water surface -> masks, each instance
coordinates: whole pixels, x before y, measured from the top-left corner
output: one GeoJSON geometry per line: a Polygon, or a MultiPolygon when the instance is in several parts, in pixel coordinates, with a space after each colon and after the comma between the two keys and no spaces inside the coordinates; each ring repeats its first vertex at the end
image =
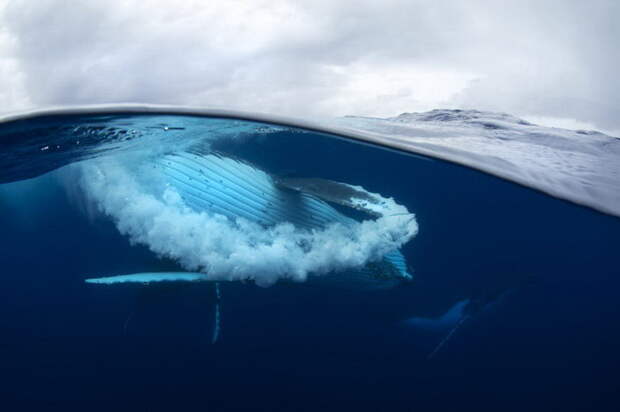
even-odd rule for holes
{"type": "MultiPolygon", "coordinates": [[[[618,334],[618,245],[620,241],[620,220],[463,166],[299,128],[238,119],[165,114],[89,114],[38,116],[0,125],[0,269],[4,282],[0,298],[2,393],[4,401],[21,408],[166,410],[172,408],[220,410],[249,409],[288,410],[344,409],[391,410],[476,408],[483,410],[613,409],[617,406],[618,334]],[[151,241],[119,226],[119,216],[100,206],[110,195],[128,187],[116,183],[92,186],[94,170],[107,174],[120,168],[152,189],[153,176],[141,170],[179,152],[217,156],[247,165],[275,179],[317,179],[347,183],[391,199],[414,214],[418,231],[388,242],[403,256],[412,279],[400,279],[398,269],[387,279],[364,265],[378,262],[374,247],[362,264],[319,256],[320,263],[294,274],[295,266],[278,266],[280,262],[295,262],[287,253],[264,260],[247,254],[211,273],[221,288],[221,331],[216,344],[212,344],[216,296],[213,282],[101,285],[84,283],[88,277],[148,272],[208,270],[190,267],[192,248],[165,257],[151,241]],[[457,329],[436,353],[432,353],[457,324],[457,329]]],[[[380,217],[325,200],[335,211],[355,222],[377,222],[380,217]]],[[[172,236],[160,244],[174,244],[181,238],[172,236]]],[[[375,248],[386,244],[364,236],[375,248]]],[[[135,204],[134,192],[128,192],[127,205],[135,204]]],[[[369,233],[383,230],[386,225],[375,225],[369,233]]],[[[265,221],[261,233],[274,226],[265,221]]],[[[363,239],[351,237],[351,245],[363,239]]]]}

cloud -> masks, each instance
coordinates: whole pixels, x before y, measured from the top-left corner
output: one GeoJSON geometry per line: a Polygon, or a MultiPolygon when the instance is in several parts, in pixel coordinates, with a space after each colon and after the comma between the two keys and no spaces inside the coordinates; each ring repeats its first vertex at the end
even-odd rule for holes
{"type": "Polygon", "coordinates": [[[535,116],[573,119],[577,121],[591,123],[602,129],[620,129],[617,109],[620,104],[620,83],[612,71],[620,62],[620,52],[615,45],[615,39],[620,38],[620,30],[614,20],[620,14],[620,3],[599,0],[591,3],[550,1],[544,2],[522,1],[520,7],[497,8],[491,12],[485,11],[484,21],[488,23],[484,31],[485,36],[496,37],[495,42],[480,41],[483,53],[476,58],[480,78],[470,83],[452,102],[461,107],[510,112],[524,116],[535,116]],[[486,69],[479,64],[487,65],[486,69]]]}
{"type": "Polygon", "coordinates": [[[620,33],[613,17],[619,15],[620,5],[613,1],[511,1],[498,4],[481,1],[468,2],[454,1],[437,2],[404,0],[374,1],[193,1],[185,2],[120,0],[79,2],[58,0],[16,1],[0,7],[0,72],[3,78],[0,99],[5,112],[27,106],[137,101],[141,102],[220,106],[301,116],[333,116],[352,114],[385,116],[440,107],[460,107],[511,112],[516,115],[574,119],[606,129],[620,129],[620,119],[615,113],[619,103],[620,88],[615,71],[620,59],[616,42],[620,33]]]}

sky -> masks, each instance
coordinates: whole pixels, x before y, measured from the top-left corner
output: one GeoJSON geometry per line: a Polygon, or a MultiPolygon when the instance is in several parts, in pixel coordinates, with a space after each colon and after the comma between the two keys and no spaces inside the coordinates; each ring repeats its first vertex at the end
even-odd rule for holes
{"type": "Polygon", "coordinates": [[[510,113],[541,124],[573,128],[589,128],[620,134],[620,81],[617,74],[620,61],[620,2],[613,0],[512,1],[410,0],[301,0],[179,0],[0,0],[0,113],[57,105],[130,102],[172,104],[238,109],[311,119],[346,115],[389,116],[438,108],[477,109],[510,113]]]}

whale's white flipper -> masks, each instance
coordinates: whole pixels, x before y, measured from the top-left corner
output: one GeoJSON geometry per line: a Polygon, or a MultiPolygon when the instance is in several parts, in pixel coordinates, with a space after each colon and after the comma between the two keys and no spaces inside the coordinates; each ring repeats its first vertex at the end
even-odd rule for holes
{"type": "Polygon", "coordinates": [[[103,284],[136,283],[146,284],[160,282],[198,282],[211,281],[208,276],[202,273],[182,272],[148,272],[146,273],[142,273],[93,278],[84,279],[86,283],[99,284],[103,284]]]}

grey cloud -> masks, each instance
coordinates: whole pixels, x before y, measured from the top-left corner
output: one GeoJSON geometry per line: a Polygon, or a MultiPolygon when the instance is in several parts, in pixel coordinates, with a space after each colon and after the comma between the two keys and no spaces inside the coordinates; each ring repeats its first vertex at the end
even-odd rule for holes
{"type": "MultiPolygon", "coordinates": [[[[35,105],[117,102],[123,101],[222,106],[304,116],[416,111],[438,103],[420,90],[424,84],[404,83],[402,89],[386,90],[357,83],[350,87],[351,73],[357,67],[385,78],[401,76],[409,70],[462,73],[477,78],[466,87],[454,86],[452,96],[441,102],[444,106],[503,111],[515,114],[572,118],[604,128],[620,128],[620,117],[616,115],[620,88],[615,71],[620,59],[616,41],[620,34],[615,21],[620,11],[615,1],[554,1],[470,2],[454,1],[439,2],[396,0],[383,1],[249,2],[192,2],[177,5],[167,1],[106,1],[74,2],[59,0],[14,1],[6,6],[0,21],[15,47],[3,49],[0,40],[0,53],[15,60],[26,96],[12,101],[28,101],[35,105]]],[[[431,76],[428,81],[439,90],[447,86],[431,76]]]]}

